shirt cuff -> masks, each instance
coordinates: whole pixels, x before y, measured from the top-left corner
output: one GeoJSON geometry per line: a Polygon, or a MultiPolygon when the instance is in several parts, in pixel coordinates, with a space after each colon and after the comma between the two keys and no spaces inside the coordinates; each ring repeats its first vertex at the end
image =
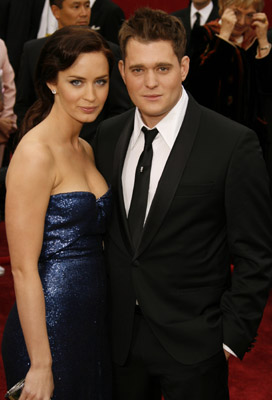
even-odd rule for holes
{"type": "Polygon", "coordinates": [[[232,355],[236,357],[237,358],[238,357],[227,345],[223,344],[223,349],[230,353],[232,355]]]}

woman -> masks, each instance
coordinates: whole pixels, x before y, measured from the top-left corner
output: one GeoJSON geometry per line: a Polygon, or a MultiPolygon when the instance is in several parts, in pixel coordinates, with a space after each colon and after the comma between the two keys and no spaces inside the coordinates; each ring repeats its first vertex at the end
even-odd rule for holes
{"type": "Polygon", "coordinates": [[[269,44],[267,37],[268,23],[267,16],[262,12],[264,5],[263,0],[218,0],[220,20],[213,21],[198,29],[193,37],[194,49],[191,59],[191,68],[187,88],[200,103],[252,128],[258,133],[261,143],[265,147],[266,124],[263,112],[264,108],[264,102],[267,96],[271,96],[272,90],[272,76],[271,72],[272,64],[271,44],[269,44]]]}
{"type": "Polygon", "coordinates": [[[104,179],[96,169],[92,148],[78,136],[83,123],[95,120],[102,108],[108,94],[109,72],[112,61],[112,54],[103,38],[89,27],[70,27],[58,30],[50,37],[43,48],[37,67],[37,84],[38,100],[29,111],[24,126],[27,133],[20,142],[11,161],[7,175],[6,218],[6,227],[16,294],[16,304],[10,314],[5,328],[2,350],[8,388],[25,376],[25,386],[19,400],[80,399],[110,399],[110,366],[105,317],[106,298],[105,275],[102,250],[102,236],[110,209],[111,194],[104,179]]]}

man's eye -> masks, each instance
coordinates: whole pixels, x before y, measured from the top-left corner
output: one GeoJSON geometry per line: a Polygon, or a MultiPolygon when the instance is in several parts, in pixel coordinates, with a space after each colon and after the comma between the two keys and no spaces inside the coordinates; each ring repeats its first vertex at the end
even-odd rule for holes
{"type": "Polygon", "coordinates": [[[72,80],[70,83],[74,86],[79,86],[83,83],[79,80],[72,80]]]}
{"type": "Polygon", "coordinates": [[[159,70],[163,72],[165,72],[169,70],[169,68],[167,67],[159,67],[159,70]]]}
{"type": "Polygon", "coordinates": [[[142,69],[140,68],[134,68],[132,71],[132,72],[137,73],[143,72],[142,71],[142,69]]]}

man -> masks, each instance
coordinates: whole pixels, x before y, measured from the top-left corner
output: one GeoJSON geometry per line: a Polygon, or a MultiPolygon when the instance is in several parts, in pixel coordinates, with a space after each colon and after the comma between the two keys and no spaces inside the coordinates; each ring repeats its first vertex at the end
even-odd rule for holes
{"type": "MultiPolygon", "coordinates": [[[[27,42],[24,47],[18,80],[15,110],[18,117],[18,125],[20,125],[24,116],[28,109],[36,99],[36,95],[34,87],[35,70],[41,50],[47,39],[46,37],[27,42]]],[[[115,43],[107,42],[114,54],[115,60],[115,65],[111,74],[109,95],[104,107],[98,118],[93,123],[84,125],[80,135],[90,143],[95,134],[97,125],[105,118],[118,114],[130,108],[131,104],[127,91],[119,72],[118,67],[118,62],[121,56],[119,47],[115,43]]],[[[58,29],[70,25],[89,25],[91,12],[90,4],[90,0],[50,0],[51,10],[58,22],[58,29]]]]}
{"type": "Polygon", "coordinates": [[[176,17],[180,18],[185,28],[187,37],[187,52],[190,56],[192,44],[191,37],[192,30],[196,29],[198,26],[202,26],[208,22],[216,19],[219,17],[218,12],[218,8],[216,4],[211,0],[192,0],[190,4],[187,8],[182,9],[172,13],[176,17]]]}
{"type": "Polygon", "coordinates": [[[9,58],[15,73],[17,75],[24,43],[29,40],[36,38],[39,28],[40,21],[45,1],[46,0],[0,0],[0,37],[4,40],[8,50],[9,58]]]}
{"type": "Polygon", "coordinates": [[[114,43],[119,44],[118,39],[118,33],[123,21],[124,21],[125,17],[123,10],[119,6],[113,2],[109,0],[91,0],[91,15],[90,26],[94,29],[98,31],[105,39],[109,40],[114,43]]]}
{"type": "Polygon", "coordinates": [[[185,55],[185,30],[178,19],[161,11],[143,8],[122,25],[119,37],[123,59],[120,63],[120,70],[136,109],[102,122],[98,130],[94,148],[97,166],[112,188],[114,196],[112,218],[105,243],[105,253],[108,267],[111,313],[111,332],[114,368],[114,400],[150,400],[156,379],[166,400],[228,400],[227,375],[227,360],[231,352],[241,359],[252,346],[267,298],[272,274],[272,220],[268,178],[256,135],[249,129],[199,105],[181,86],[189,70],[189,59],[185,55]],[[234,265],[233,276],[230,269],[231,261],[234,265]]]}

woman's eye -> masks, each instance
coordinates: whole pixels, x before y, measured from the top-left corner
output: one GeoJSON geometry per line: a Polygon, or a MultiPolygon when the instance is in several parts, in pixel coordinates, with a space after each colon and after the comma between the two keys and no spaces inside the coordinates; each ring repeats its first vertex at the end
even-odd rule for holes
{"type": "Polygon", "coordinates": [[[100,79],[96,81],[96,84],[100,86],[105,86],[103,85],[107,84],[107,80],[105,79],[100,79]]]}
{"type": "Polygon", "coordinates": [[[70,83],[74,86],[79,86],[83,83],[79,80],[72,80],[70,83]]]}

